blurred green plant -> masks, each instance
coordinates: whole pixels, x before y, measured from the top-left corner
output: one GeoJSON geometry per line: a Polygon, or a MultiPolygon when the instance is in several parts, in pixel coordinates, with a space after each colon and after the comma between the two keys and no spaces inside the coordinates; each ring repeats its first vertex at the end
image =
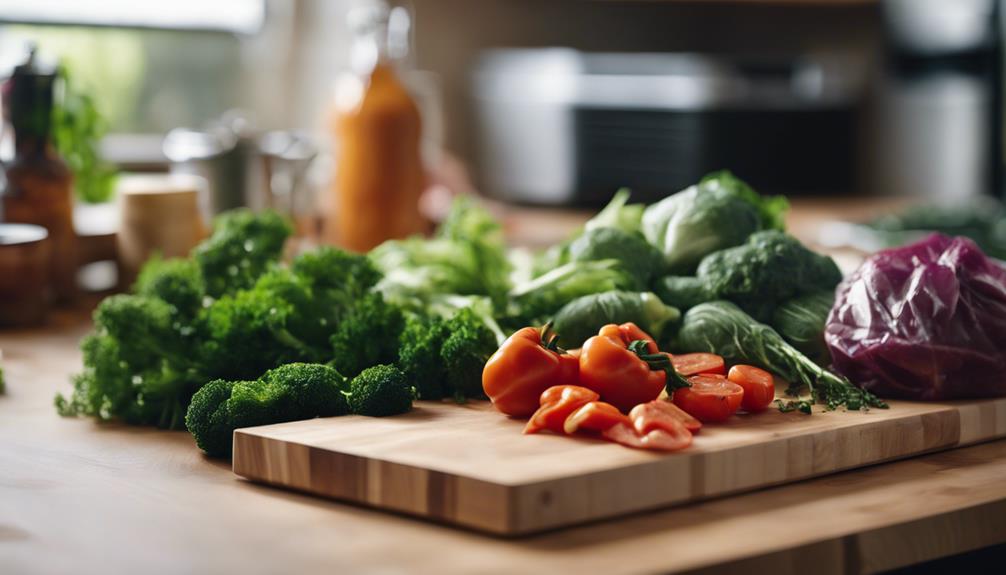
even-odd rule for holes
{"type": "Polygon", "coordinates": [[[53,138],[56,149],[67,163],[74,175],[74,185],[78,199],[87,203],[99,203],[109,201],[113,195],[117,172],[113,166],[101,158],[99,151],[99,142],[108,131],[108,124],[97,108],[91,95],[79,90],[72,81],[72,77],[65,63],[60,65],[58,73],[62,81],[62,97],[58,98],[53,110],[53,138]]]}

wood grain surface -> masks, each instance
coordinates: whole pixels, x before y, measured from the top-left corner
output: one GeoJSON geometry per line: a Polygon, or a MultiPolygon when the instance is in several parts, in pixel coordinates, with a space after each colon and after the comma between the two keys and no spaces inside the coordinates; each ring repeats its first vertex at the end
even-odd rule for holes
{"type": "MultiPolygon", "coordinates": [[[[60,418],[53,412],[53,394],[70,390],[68,378],[80,369],[79,339],[89,327],[86,314],[55,313],[46,329],[0,330],[8,393],[0,395],[0,574],[190,573],[260,575],[287,573],[421,574],[602,573],[609,575],[650,573],[859,575],[884,571],[1006,542],[1006,440],[940,452],[746,493],[519,538],[498,538],[446,525],[265,486],[236,478],[229,465],[203,457],[187,433],[60,418]]],[[[851,217],[841,210],[853,204],[833,202],[817,211],[829,218],[851,217]]],[[[854,205],[864,210],[880,210],[880,203],[863,201],[854,205]]],[[[808,213],[801,202],[795,202],[794,216],[808,213]]],[[[801,227],[813,228],[813,220],[800,216],[801,227]]]]}
{"type": "Polygon", "coordinates": [[[630,449],[600,440],[542,434],[527,436],[521,433],[523,422],[503,417],[486,402],[464,404],[420,402],[412,413],[392,418],[338,417],[236,430],[233,467],[236,474],[262,482],[505,535],[519,535],[800,480],[833,472],[1006,436],[1006,399],[947,403],[893,402],[891,409],[865,412],[817,412],[812,416],[774,411],[736,417],[725,424],[705,426],[689,449],[671,455],[630,449]]]}
{"type": "Polygon", "coordinates": [[[79,340],[89,325],[85,317],[56,314],[46,329],[0,331],[8,393],[0,396],[0,574],[229,573],[252,575],[283,573],[467,574],[550,573],[755,573],[828,575],[873,573],[1006,542],[1006,440],[937,453],[744,494],[516,539],[492,537],[443,525],[267,487],[235,478],[229,465],[203,457],[188,434],[58,417],[51,406],[54,393],[69,390],[68,377],[80,368],[79,340]]]}

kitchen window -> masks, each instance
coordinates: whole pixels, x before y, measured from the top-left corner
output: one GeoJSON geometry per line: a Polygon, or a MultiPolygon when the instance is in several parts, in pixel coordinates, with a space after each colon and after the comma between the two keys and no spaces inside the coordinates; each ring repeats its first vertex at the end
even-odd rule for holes
{"type": "Polygon", "coordinates": [[[247,51],[241,37],[260,33],[266,21],[265,0],[174,0],[151,9],[149,4],[125,0],[34,0],[29,3],[16,0],[0,0],[0,74],[5,75],[24,58],[28,45],[36,44],[43,59],[65,62],[75,85],[91,94],[100,112],[109,124],[110,134],[103,146],[109,160],[129,166],[163,163],[160,142],[164,133],[177,126],[200,127],[242,101],[242,58],[247,51]]]}

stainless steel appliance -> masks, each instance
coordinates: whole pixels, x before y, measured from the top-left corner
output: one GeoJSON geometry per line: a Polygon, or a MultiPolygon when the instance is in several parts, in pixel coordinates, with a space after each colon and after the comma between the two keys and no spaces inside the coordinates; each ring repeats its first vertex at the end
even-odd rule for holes
{"type": "Polygon", "coordinates": [[[546,204],[574,203],[593,204],[605,202],[617,187],[630,186],[640,201],[651,201],[688,186],[707,172],[727,167],[765,192],[798,194],[852,191],[856,174],[854,155],[860,80],[842,62],[808,58],[718,57],[694,54],[627,53],[584,53],[566,49],[496,50],[483,55],[475,69],[473,91],[480,135],[481,184],[488,192],[509,200],[546,204]]]}
{"type": "Polygon", "coordinates": [[[884,193],[924,196],[936,201],[956,202],[999,191],[1002,184],[1002,27],[999,0],[884,0],[882,4],[886,43],[883,79],[878,88],[877,143],[875,179],[872,187],[884,193]]]}

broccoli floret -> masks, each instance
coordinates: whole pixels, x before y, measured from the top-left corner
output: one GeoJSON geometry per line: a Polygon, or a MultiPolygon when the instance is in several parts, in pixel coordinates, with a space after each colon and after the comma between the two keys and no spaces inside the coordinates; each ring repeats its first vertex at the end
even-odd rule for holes
{"type": "Polygon", "coordinates": [[[405,321],[402,312],[397,306],[386,303],[381,293],[370,293],[360,300],[338,324],[335,332],[331,337],[333,365],[342,373],[352,378],[368,367],[383,363],[392,363],[398,358],[398,343],[405,321]]]}
{"type": "Polygon", "coordinates": [[[292,363],[270,370],[260,380],[266,384],[282,389],[285,399],[281,402],[283,409],[288,410],[289,416],[298,419],[319,416],[324,417],[344,415],[349,412],[347,400],[343,392],[347,385],[347,379],[335,369],[324,364],[292,363]]]}
{"type": "Polygon", "coordinates": [[[378,365],[364,370],[350,382],[349,403],[352,412],[356,414],[376,417],[400,414],[411,410],[416,391],[408,382],[405,376],[399,369],[392,365],[378,365]]]}
{"type": "Polygon", "coordinates": [[[204,279],[207,293],[214,298],[237,290],[251,287],[262,274],[279,260],[287,237],[293,232],[291,226],[277,213],[268,211],[258,214],[242,209],[224,213],[215,219],[213,235],[196,247],[192,255],[199,268],[204,279]]]}
{"type": "Polygon", "coordinates": [[[100,303],[93,316],[98,333],[106,333],[119,342],[123,359],[132,364],[151,364],[161,356],[159,348],[172,338],[172,317],[171,307],[161,300],[152,297],[122,294],[107,297],[100,303]]]}
{"type": "Polygon", "coordinates": [[[101,420],[108,420],[121,414],[129,403],[135,401],[135,396],[128,367],[121,357],[117,341],[110,336],[91,333],[83,339],[81,345],[84,367],[84,372],[73,376],[74,391],[68,399],[61,394],[55,397],[55,404],[60,415],[67,416],[86,415],[95,417],[101,420]]]}
{"type": "Polygon", "coordinates": [[[465,398],[484,397],[481,375],[486,362],[497,349],[496,339],[493,332],[468,308],[461,310],[447,322],[446,330],[449,335],[444,341],[440,352],[441,360],[447,375],[447,385],[452,391],[456,399],[461,400],[465,398]]]}
{"type": "Polygon", "coordinates": [[[333,304],[343,309],[347,307],[357,298],[368,292],[381,278],[381,274],[367,256],[349,253],[329,247],[323,247],[317,250],[300,255],[293,262],[291,266],[292,272],[306,282],[315,293],[316,297],[325,298],[329,305],[333,304]]]}
{"type": "Polygon", "coordinates": [[[409,381],[414,383],[419,398],[425,400],[439,400],[449,395],[445,388],[447,384],[447,374],[440,355],[443,344],[449,335],[446,321],[439,318],[426,318],[415,316],[408,319],[400,339],[398,365],[409,381]]]}
{"type": "MultiPolygon", "coordinates": [[[[251,380],[282,364],[303,361],[321,362],[332,358],[332,333],[351,312],[358,316],[348,322],[343,335],[364,335],[363,305],[376,310],[382,303],[365,297],[382,276],[366,256],[349,254],[329,247],[297,258],[289,270],[276,265],[291,227],[277,214],[238,210],[218,217],[213,235],[193,251],[191,260],[153,258],[141,271],[132,294],[108,297],[95,312],[95,332],[83,341],[84,371],[73,379],[74,390],[69,397],[56,396],[56,408],[63,415],[86,415],[101,419],[176,428],[183,424],[185,410],[194,392],[209,379],[251,380]]],[[[397,336],[401,329],[400,311],[387,309],[370,328],[380,332],[392,342],[372,356],[362,357],[354,371],[375,363],[396,360],[397,336]]]]}
{"type": "Polygon", "coordinates": [[[203,324],[208,338],[202,349],[209,376],[227,379],[253,379],[272,367],[285,363],[317,358],[309,345],[292,333],[291,328],[309,317],[309,312],[298,313],[297,307],[287,299],[309,298],[306,291],[294,297],[297,288],[289,283],[283,283],[284,271],[265,275],[251,290],[242,290],[218,299],[205,311],[203,324]]]}
{"type": "Polygon", "coordinates": [[[156,255],[144,264],[133,288],[134,292],[140,295],[157,298],[172,306],[172,312],[177,321],[189,321],[194,318],[202,305],[205,294],[202,277],[199,268],[193,260],[181,259],[163,259],[156,255]]]}
{"type": "Polygon", "coordinates": [[[199,374],[200,366],[189,357],[186,340],[173,328],[171,306],[157,298],[134,295],[115,295],[101,302],[94,315],[97,330],[82,341],[84,371],[73,379],[74,391],[70,397],[57,396],[55,400],[58,413],[69,416],[81,414],[104,420],[120,419],[130,423],[153,425],[173,429],[181,426],[185,408],[191,396],[205,379],[199,374]]]}
{"type": "Polygon", "coordinates": [[[209,455],[216,457],[225,457],[231,455],[232,445],[232,434],[234,429],[228,408],[228,401],[231,397],[235,382],[215,380],[206,384],[193,396],[185,418],[186,427],[195,439],[197,446],[209,455]]]}
{"type": "Polygon", "coordinates": [[[426,400],[438,400],[449,396],[461,401],[467,398],[482,397],[481,373],[485,363],[497,347],[498,338],[476,311],[471,308],[461,308],[449,320],[417,318],[410,319],[401,337],[398,366],[416,386],[419,398],[426,400]]]}
{"type": "Polygon", "coordinates": [[[817,291],[833,291],[842,278],[841,274],[836,264],[830,257],[818,254],[805,247],[795,238],[783,232],[771,230],[752,234],[745,244],[713,253],[705,257],[699,265],[697,275],[718,298],[732,301],[757,320],[768,322],[777,304],[796,296],[817,291]]]}
{"type": "Polygon", "coordinates": [[[131,356],[124,354],[122,341],[104,332],[86,336],[81,344],[84,360],[84,371],[73,378],[74,391],[69,398],[57,394],[55,401],[57,411],[64,416],[88,415],[103,421],[119,419],[132,424],[152,425],[175,430],[181,427],[185,407],[193,394],[204,380],[194,369],[182,367],[164,357],[137,363],[130,363],[131,356]]]}
{"type": "MultiPolygon", "coordinates": [[[[291,267],[292,276],[311,291],[305,306],[294,302],[297,313],[297,325],[291,325],[290,330],[316,349],[318,357],[328,357],[331,352],[331,338],[333,333],[380,279],[381,275],[366,256],[344,252],[333,248],[324,247],[314,252],[304,254],[295,259],[291,267]]],[[[357,371],[379,362],[374,361],[360,367],[357,371]]]]}
{"type": "Polygon", "coordinates": [[[193,397],[185,419],[186,426],[196,439],[197,445],[210,456],[229,457],[231,453],[231,437],[233,429],[313,418],[343,415],[349,412],[348,402],[343,389],[347,381],[333,368],[320,364],[294,363],[271,370],[257,380],[232,382],[216,380],[207,384],[193,397]]]}
{"type": "Polygon", "coordinates": [[[276,269],[268,272],[258,279],[253,289],[265,298],[283,303],[287,310],[283,327],[300,342],[311,350],[305,352],[306,356],[320,359],[329,355],[329,337],[333,328],[332,311],[316,298],[308,283],[302,278],[286,269],[276,269]]]}

